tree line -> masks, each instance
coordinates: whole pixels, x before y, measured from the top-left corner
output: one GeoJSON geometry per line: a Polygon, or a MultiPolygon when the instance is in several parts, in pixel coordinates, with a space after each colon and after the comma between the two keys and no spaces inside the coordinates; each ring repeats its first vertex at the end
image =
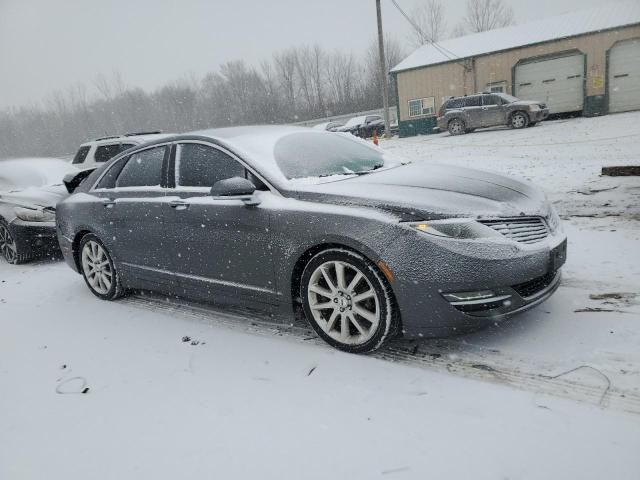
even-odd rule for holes
{"type": "MultiPolygon", "coordinates": [[[[317,45],[291,48],[276,53],[270,58],[253,67],[242,60],[231,61],[198,79],[193,76],[169,83],[151,92],[127,86],[118,72],[108,76],[100,75],[90,85],[78,84],[67,90],[53,93],[39,106],[12,108],[0,113],[0,158],[37,155],[60,156],[75,152],[79,144],[99,136],[154,130],[181,132],[207,128],[240,125],[288,123],[378,108],[382,105],[376,42],[372,42],[364,54],[359,57],[350,52],[326,50],[317,45]]],[[[405,54],[397,41],[388,38],[386,45],[387,66],[400,63],[405,54]]]]}

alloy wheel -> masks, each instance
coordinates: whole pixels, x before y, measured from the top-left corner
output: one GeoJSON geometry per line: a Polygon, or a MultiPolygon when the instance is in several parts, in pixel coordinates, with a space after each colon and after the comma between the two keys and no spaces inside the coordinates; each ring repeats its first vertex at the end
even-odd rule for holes
{"type": "Polygon", "coordinates": [[[381,307],[378,295],[369,280],[359,268],[349,263],[341,261],[329,261],[322,264],[313,271],[308,285],[307,294],[309,305],[314,321],[323,331],[327,335],[339,343],[347,345],[361,345],[367,342],[375,335],[381,320],[381,307]]]}
{"type": "Polygon", "coordinates": [[[0,223],[0,252],[8,263],[15,263],[18,257],[16,244],[10,232],[6,226],[0,223]]]}
{"type": "Polygon", "coordinates": [[[111,289],[114,279],[114,273],[108,256],[104,248],[98,242],[90,240],[84,244],[81,255],[81,262],[84,275],[92,289],[96,292],[102,295],[107,295],[111,289]]]}

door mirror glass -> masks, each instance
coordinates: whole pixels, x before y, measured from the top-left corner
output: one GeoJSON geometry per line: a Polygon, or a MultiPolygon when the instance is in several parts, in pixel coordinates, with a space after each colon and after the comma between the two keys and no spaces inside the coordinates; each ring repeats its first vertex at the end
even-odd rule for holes
{"type": "Polygon", "coordinates": [[[250,180],[240,177],[234,177],[218,181],[214,184],[211,190],[211,195],[216,197],[225,196],[249,196],[253,194],[256,189],[255,185],[250,180]]]}

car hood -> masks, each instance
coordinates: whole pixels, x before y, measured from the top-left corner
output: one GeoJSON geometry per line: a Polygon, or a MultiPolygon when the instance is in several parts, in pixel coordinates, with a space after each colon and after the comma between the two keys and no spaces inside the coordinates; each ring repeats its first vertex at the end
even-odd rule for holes
{"type": "Polygon", "coordinates": [[[513,102],[510,104],[508,105],[526,106],[533,105],[538,105],[542,103],[543,102],[528,100],[517,100],[519,101],[513,102]]]}
{"type": "Polygon", "coordinates": [[[296,198],[333,204],[368,206],[393,212],[407,219],[431,219],[447,217],[499,217],[549,215],[549,206],[544,194],[531,183],[494,173],[466,168],[420,162],[406,165],[333,182],[299,185],[293,194],[296,198]]]}
{"type": "Polygon", "coordinates": [[[31,187],[20,190],[16,190],[0,193],[0,200],[18,206],[34,208],[35,207],[55,207],[56,203],[69,195],[63,185],[53,185],[42,187],[31,187]]]}

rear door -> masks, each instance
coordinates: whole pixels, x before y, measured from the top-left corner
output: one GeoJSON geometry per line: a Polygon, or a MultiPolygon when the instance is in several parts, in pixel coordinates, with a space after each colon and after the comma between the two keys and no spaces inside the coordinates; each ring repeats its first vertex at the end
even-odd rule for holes
{"type": "Polygon", "coordinates": [[[268,191],[257,178],[251,175],[233,154],[219,147],[200,142],[181,142],[176,145],[172,179],[174,184],[170,190],[164,210],[169,255],[172,261],[172,269],[180,279],[185,294],[191,297],[206,300],[223,297],[229,298],[248,297],[261,301],[269,301],[275,292],[269,210],[258,206],[247,206],[241,199],[232,197],[216,198],[210,195],[211,188],[217,181],[235,177],[249,178],[268,195],[268,191]]]}
{"type": "Polygon", "coordinates": [[[146,288],[163,290],[174,282],[170,271],[171,263],[165,248],[163,205],[166,193],[168,164],[170,145],[160,145],[138,151],[114,164],[100,180],[93,193],[101,197],[103,206],[103,221],[108,223],[116,234],[107,240],[111,245],[114,260],[118,263],[127,276],[134,278],[136,285],[146,288]]]}
{"type": "Polygon", "coordinates": [[[483,126],[483,113],[482,109],[481,96],[475,95],[464,98],[464,109],[466,121],[466,128],[477,128],[483,126]]]}

